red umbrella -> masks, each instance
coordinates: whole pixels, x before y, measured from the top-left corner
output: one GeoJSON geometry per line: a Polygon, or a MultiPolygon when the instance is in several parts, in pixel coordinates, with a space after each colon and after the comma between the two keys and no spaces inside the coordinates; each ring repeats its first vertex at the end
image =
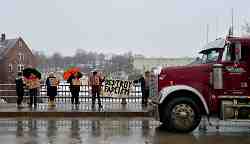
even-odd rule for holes
{"type": "Polygon", "coordinates": [[[65,71],[63,76],[64,80],[68,80],[70,76],[71,76],[77,73],[78,72],[80,72],[80,68],[76,67],[71,67],[73,68],[69,68],[69,69],[65,71]]]}
{"type": "Polygon", "coordinates": [[[64,72],[63,78],[65,79],[63,80],[68,80],[71,75],[72,74],[68,72],[64,72]]]}

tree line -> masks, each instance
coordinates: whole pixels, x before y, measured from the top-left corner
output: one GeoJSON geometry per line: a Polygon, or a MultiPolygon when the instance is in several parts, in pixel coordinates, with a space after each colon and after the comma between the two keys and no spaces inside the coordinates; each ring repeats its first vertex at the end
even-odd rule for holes
{"type": "Polygon", "coordinates": [[[94,69],[99,69],[105,72],[106,73],[110,73],[119,71],[123,71],[129,74],[133,72],[134,71],[133,64],[133,57],[132,52],[128,52],[123,54],[116,54],[108,55],[103,53],[91,52],[86,51],[81,49],[78,49],[73,56],[64,56],[58,52],[54,53],[53,55],[49,56],[44,53],[39,51],[35,51],[34,54],[38,61],[38,68],[43,72],[55,71],[64,70],[69,67],[72,66],[76,66],[80,67],[82,72],[87,73],[88,73],[94,69]]]}

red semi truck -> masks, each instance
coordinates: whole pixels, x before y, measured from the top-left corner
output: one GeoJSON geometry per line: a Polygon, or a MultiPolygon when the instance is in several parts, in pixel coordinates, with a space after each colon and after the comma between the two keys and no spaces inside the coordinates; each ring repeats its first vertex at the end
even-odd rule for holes
{"type": "Polygon", "coordinates": [[[189,132],[194,130],[199,124],[203,115],[210,117],[215,116],[223,120],[230,119],[250,119],[250,38],[236,37],[227,37],[224,39],[218,39],[210,43],[201,51],[202,57],[200,63],[190,65],[175,67],[168,67],[162,68],[158,77],[158,95],[152,98],[153,102],[158,105],[159,118],[165,128],[178,132],[189,132]]]}

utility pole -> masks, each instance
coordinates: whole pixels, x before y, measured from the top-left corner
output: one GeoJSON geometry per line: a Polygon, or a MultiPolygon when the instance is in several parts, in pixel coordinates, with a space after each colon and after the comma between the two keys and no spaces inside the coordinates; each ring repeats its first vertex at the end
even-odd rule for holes
{"type": "Polygon", "coordinates": [[[209,37],[209,24],[207,24],[206,29],[206,43],[208,43],[209,37]]]}
{"type": "Polygon", "coordinates": [[[231,15],[232,16],[231,19],[232,20],[231,27],[232,37],[234,34],[234,9],[232,7],[231,12],[232,12],[231,15]]]}
{"type": "Polygon", "coordinates": [[[229,36],[233,37],[234,33],[234,12],[232,7],[232,12],[231,10],[232,14],[231,12],[231,18],[232,22],[231,20],[231,27],[230,25],[228,36],[229,36]]]}
{"type": "Polygon", "coordinates": [[[215,26],[216,30],[216,34],[215,37],[216,35],[215,39],[219,38],[218,37],[218,16],[216,16],[216,28],[215,26]]]}

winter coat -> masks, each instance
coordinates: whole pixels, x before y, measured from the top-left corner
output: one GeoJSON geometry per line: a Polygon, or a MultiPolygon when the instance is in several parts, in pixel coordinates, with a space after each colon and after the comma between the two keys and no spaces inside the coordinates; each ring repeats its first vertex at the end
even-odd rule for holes
{"type": "Polygon", "coordinates": [[[57,94],[57,86],[55,86],[51,84],[51,79],[54,79],[52,78],[56,79],[56,77],[48,77],[46,81],[47,91],[47,95],[50,96],[56,96],[57,94]]]}
{"type": "Polygon", "coordinates": [[[16,91],[17,95],[24,95],[24,85],[25,87],[24,82],[22,78],[23,77],[17,77],[15,81],[16,85],[16,91]]]}
{"type": "Polygon", "coordinates": [[[66,81],[69,83],[70,83],[70,87],[69,87],[71,92],[80,92],[80,85],[73,85],[73,80],[78,79],[76,77],[72,76],[66,81]]]}
{"type": "MultiPolygon", "coordinates": [[[[137,80],[132,81],[135,83],[140,83],[141,85],[141,91],[144,92],[146,92],[144,91],[149,89],[149,87],[150,86],[146,86],[146,81],[144,77],[143,76],[141,77],[137,80]]],[[[148,84],[149,85],[149,81],[148,84]]]]}

